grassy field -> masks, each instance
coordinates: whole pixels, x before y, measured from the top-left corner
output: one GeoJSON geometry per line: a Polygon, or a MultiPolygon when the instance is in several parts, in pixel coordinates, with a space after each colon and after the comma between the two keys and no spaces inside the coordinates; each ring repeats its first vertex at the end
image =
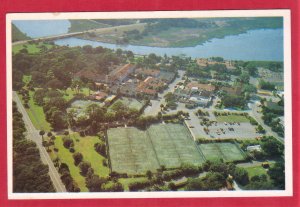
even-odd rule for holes
{"type": "MultiPolygon", "coordinates": [[[[72,88],[68,88],[68,89],[64,91],[60,91],[64,94],[63,98],[67,101],[71,100],[76,94],[76,91],[71,89],[72,88]]],[[[94,91],[87,89],[89,88],[81,88],[79,92],[80,93],[85,94],[83,95],[88,96],[90,92],[91,93],[94,91]]]]}
{"type": "Polygon", "coordinates": [[[15,54],[19,52],[20,50],[25,48],[27,49],[29,54],[35,54],[40,52],[41,51],[41,47],[44,46],[49,49],[52,47],[53,47],[53,45],[41,42],[37,43],[39,44],[31,44],[27,43],[15,45],[13,45],[12,50],[13,54],[15,54]]]}
{"type": "Polygon", "coordinates": [[[110,25],[103,24],[92,20],[86,19],[88,20],[69,20],[71,24],[71,27],[70,27],[68,32],[70,33],[75,32],[80,32],[82,31],[94,29],[107,27],[110,25]]]}
{"type": "MultiPolygon", "coordinates": [[[[74,180],[78,185],[82,192],[88,192],[88,190],[86,186],[85,185],[85,179],[80,173],[80,169],[76,166],[74,164],[74,160],[71,152],[63,146],[63,144],[62,137],[57,137],[55,140],[55,146],[58,150],[58,152],[56,154],[57,157],[59,157],[61,163],[65,163],[68,165],[70,172],[71,175],[74,180]]],[[[78,145],[76,144],[78,143],[74,142],[75,145],[78,145]]],[[[53,157],[53,155],[50,156],[53,157]]]]}
{"type": "MultiPolygon", "coordinates": [[[[74,140],[74,146],[75,152],[79,152],[83,154],[83,159],[91,163],[91,166],[94,170],[95,174],[100,175],[98,176],[104,177],[108,176],[109,172],[109,168],[102,165],[102,159],[106,159],[94,150],[94,143],[101,142],[98,137],[94,136],[80,137],[78,133],[74,133],[69,136],[74,140]]],[[[79,167],[74,165],[74,160],[71,152],[63,146],[62,137],[58,136],[55,140],[55,146],[59,151],[56,153],[52,151],[50,155],[53,159],[59,156],[60,162],[65,163],[69,166],[71,176],[76,182],[80,188],[82,192],[89,192],[85,185],[85,178],[80,173],[79,167]]]]}
{"type": "MultiPolygon", "coordinates": [[[[36,129],[40,130],[49,131],[52,129],[50,125],[46,120],[46,118],[42,107],[35,104],[33,100],[33,96],[34,92],[32,91],[29,92],[30,98],[30,99],[28,103],[29,107],[29,109],[26,109],[27,112],[32,122],[36,129]]],[[[19,95],[19,96],[22,101],[21,95],[19,95]]]]}
{"type": "Polygon", "coordinates": [[[214,143],[200,144],[199,147],[207,160],[218,160],[222,159],[226,162],[237,161],[243,160],[245,159],[245,155],[238,146],[232,143],[228,143],[224,142],[225,143],[214,143]]]}
{"type": "Polygon", "coordinates": [[[120,98],[109,107],[110,110],[117,102],[122,102],[124,105],[129,107],[130,108],[134,109],[139,110],[143,107],[145,103],[133,98],[122,97],[120,98]]]}
{"type": "Polygon", "coordinates": [[[256,175],[260,175],[264,174],[268,176],[266,169],[261,166],[256,166],[252,167],[245,167],[245,170],[247,170],[249,177],[250,178],[256,175]]]}
{"type": "Polygon", "coordinates": [[[242,115],[228,115],[226,116],[216,116],[217,122],[249,122],[249,119],[246,117],[242,115]]]}
{"type": "Polygon", "coordinates": [[[102,161],[106,159],[94,150],[94,144],[96,143],[103,142],[97,137],[93,136],[89,136],[82,138],[76,133],[71,135],[71,138],[73,138],[75,145],[75,151],[80,152],[81,152],[85,160],[91,163],[91,165],[94,170],[95,174],[97,174],[102,177],[105,177],[109,175],[109,168],[102,165],[102,161]],[[78,142],[75,140],[79,140],[78,142]]]}
{"type": "Polygon", "coordinates": [[[178,167],[184,163],[189,163],[198,165],[204,162],[204,158],[202,158],[187,129],[183,125],[177,124],[156,124],[158,125],[153,125],[145,131],[139,130],[135,128],[113,128],[108,130],[108,140],[110,151],[110,158],[113,171],[131,174],[143,174],[148,170],[155,171],[163,165],[168,168],[178,167]]]}

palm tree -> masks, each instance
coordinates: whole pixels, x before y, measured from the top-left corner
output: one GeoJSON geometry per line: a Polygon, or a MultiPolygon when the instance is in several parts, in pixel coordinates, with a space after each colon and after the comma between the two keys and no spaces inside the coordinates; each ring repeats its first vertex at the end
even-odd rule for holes
{"type": "Polygon", "coordinates": [[[42,130],[39,132],[39,136],[40,134],[42,137],[42,141],[44,141],[43,137],[44,134],[45,136],[45,132],[46,131],[42,130]]]}
{"type": "Polygon", "coordinates": [[[47,136],[50,137],[52,136],[52,132],[51,131],[47,133],[47,136]]]}
{"type": "Polygon", "coordinates": [[[163,104],[160,104],[161,112],[163,110],[164,106],[163,104]]]}

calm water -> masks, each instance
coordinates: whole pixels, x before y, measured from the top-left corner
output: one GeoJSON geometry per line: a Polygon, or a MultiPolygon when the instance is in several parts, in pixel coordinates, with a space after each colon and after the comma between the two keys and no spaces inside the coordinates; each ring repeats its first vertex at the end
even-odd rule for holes
{"type": "Polygon", "coordinates": [[[21,31],[25,33],[30,37],[35,38],[49,36],[61,34],[64,34],[68,32],[68,29],[71,25],[69,21],[67,20],[16,20],[12,22],[21,30],[21,31]]]}
{"type": "Polygon", "coordinates": [[[166,48],[142,46],[128,45],[120,45],[84,40],[72,37],[55,41],[55,43],[59,45],[78,46],[90,45],[94,47],[100,46],[112,49],[116,49],[120,48],[124,50],[129,50],[136,54],[146,55],[152,53],[159,55],[167,54],[168,56],[184,54],[193,58],[202,57],[220,56],[226,59],[241,60],[274,60],[283,61],[283,29],[263,29],[261,30],[251,30],[244,34],[228,36],[222,39],[213,39],[203,44],[192,47],[174,48],[166,48]]]}
{"type": "MultiPolygon", "coordinates": [[[[66,38],[55,41],[56,44],[60,45],[79,46],[90,45],[94,47],[100,46],[112,49],[120,48],[124,50],[130,50],[137,54],[146,55],[152,53],[159,55],[167,54],[168,56],[184,54],[193,58],[202,57],[220,56],[226,59],[241,60],[274,60],[283,61],[283,29],[261,29],[259,30],[251,30],[244,34],[227,36],[222,39],[213,39],[203,44],[192,47],[174,48],[166,48],[130,45],[120,45],[84,40],[76,38],[66,38]]],[[[48,36],[67,33],[71,23],[67,20],[19,20],[13,22],[18,28],[29,36],[34,38],[39,37],[48,36]]]]}

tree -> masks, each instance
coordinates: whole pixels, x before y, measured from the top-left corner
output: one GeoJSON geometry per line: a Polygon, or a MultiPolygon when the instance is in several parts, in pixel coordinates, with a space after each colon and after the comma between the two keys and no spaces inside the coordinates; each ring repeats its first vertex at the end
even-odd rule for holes
{"type": "Polygon", "coordinates": [[[105,157],[107,156],[106,153],[106,147],[104,143],[95,143],[94,147],[97,152],[101,155],[105,157]]]}
{"type": "Polygon", "coordinates": [[[92,175],[86,178],[86,185],[90,192],[100,192],[102,189],[102,185],[107,181],[103,178],[101,178],[97,175],[93,174],[92,175]]]}
{"type": "Polygon", "coordinates": [[[272,168],[271,166],[268,172],[268,173],[270,177],[273,181],[273,182],[276,187],[277,188],[281,189],[285,189],[285,169],[284,162],[280,161],[282,162],[276,162],[272,168]]]}
{"type": "Polygon", "coordinates": [[[124,191],[124,188],[122,184],[118,182],[114,183],[111,185],[112,186],[106,187],[104,189],[104,191],[109,192],[120,192],[124,191]]]}
{"type": "Polygon", "coordinates": [[[73,155],[74,163],[76,166],[83,160],[83,155],[79,152],[75,152],[73,155]]]}
{"type": "Polygon", "coordinates": [[[88,171],[88,170],[91,166],[90,162],[85,161],[81,161],[83,162],[80,162],[79,167],[81,171],[81,173],[83,176],[87,176],[86,175],[88,171]]]}
{"type": "Polygon", "coordinates": [[[68,137],[63,137],[63,143],[64,147],[68,149],[68,148],[73,147],[74,143],[72,139],[68,137]]]}
{"type": "Polygon", "coordinates": [[[172,182],[171,181],[168,185],[168,188],[172,191],[176,191],[177,189],[176,185],[172,182]]]}
{"type": "Polygon", "coordinates": [[[283,153],[284,147],[282,143],[281,143],[273,137],[271,136],[269,137],[263,137],[261,146],[264,152],[269,156],[281,156],[283,153]]]}
{"type": "Polygon", "coordinates": [[[52,132],[50,130],[47,134],[48,137],[51,137],[52,136],[52,132]]]}
{"type": "Polygon", "coordinates": [[[234,175],[234,180],[236,180],[239,184],[243,185],[247,185],[249,183],[249,179],[248,172],[243,168],[241,168],[237,167],[234,172],[233,177],[234,175]]]}
{"type": "Polygon", "coordinates": [[[161,112],[163,110],[164,106],[163,104],[160,104],[161,112]]]}
{"type": "Polygon", "coordinates": [[[64,87],[63,83],[59,80],[55,78],[56,79],[53,79],[47,82],[46,86],[49,88],[56,89],[63,89],[64,87]]]}
{"type": "Polygon", "coordinates": [[[219,190],[224,187],[226,186],[226,181],[222,174],[221,174],[217,172],[208,172],[206,176],[203,178],[198,178],[190,179],[187,184],[185,188],[185,189],[190,191],[205,190],[205,191],[212,190],[219,190]]]}
{"type": "Polygon", "coordinates": [[[248,73],[242,73],[239,77],[240,82],[246,84],[248,84],[250,79],[250,77],[248,73]]]}
{"type": "Polygon", "coordinates": [[[238,107],[242,108],[244,107],[246,103],[242,96],[232,95],[227,94],[222,97],[222,102],[225,107],[238,107]]]}
{"type": "Polygon", "coordinates": [[[150,180],[151,180],[153,175],[151,171],[149,169],[146,173],[147,178],[150,180]]]}
{"type": "Polygon", "coordinates": [[[265,81],[262,79],[260,79],[259,84],[260,88],[266,90],[270,90],[271,91],[275,90],[275,88],[276,86],[272,83],[265,81]]]}
{"type": "Polygon", "coordinates": [[[14,158],[13,159],[13,166],[12,170],[13,180],[13,192],[22,193],[30,193],[34,192],[38,193],[55,192],[55,190],[48,174],[49,169],[47,165],[44,165],[41,161],[39,151],[36,144],[32,141],[25,138],[25,125],[23,121],[21,113],[18,110],[15,103],[13,105],[13,145],[12,149],[14,158]]]}
{"type": "Polygon", "coordinates": [[[43,130],[42,129],[39,133],[40,136],[41,134],[42,138],[42,141],[44,141],[43,137],[45,135],[45,131],[43,130]]]}

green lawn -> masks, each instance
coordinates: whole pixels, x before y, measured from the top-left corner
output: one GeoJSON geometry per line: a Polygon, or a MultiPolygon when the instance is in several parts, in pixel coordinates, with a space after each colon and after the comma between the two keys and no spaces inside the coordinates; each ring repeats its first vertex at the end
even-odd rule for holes
{"type": "Polygon", "coordinates": [[[217,121],[220,122],[249,122],[249,119],[246,117],[242,115],[229,115],[225,116],[216,116],[217,121]]]}
{"type": "Polygon", "coordinates": [[[126,191],[129,191],[128,185],[131,183],[136,182],[146,181],[148,179],[145,177],[138,177],[136,178],[120,178],[119,181],[124,187],[125,192],[126,191]]]}
{"type": "MultiPolygon", "coordinates": [[[[49,131],[52,129],[50,125],[46,120],[44,112],[42,107],[35,104],[33,98],[33,96],[34,92],[32,91],[29,92],[30,98],[30,99],[28,103],[30,108],[26,110],[32,122],[36,129],[40,130],[49,131]]],[[[22,98],[20,94],[19,97],[22,101],[22,98]]]]}
{"type": "Polygon", "coordinates": [[[94,150],[94,144],[98,142],[102,142],[98,137],[94,136],[88,136],[83,138],[78,135],[78,133],[76,133],[71,135],[74,141],[75,145],[75,151],[80,152],[82,153],[84,160],[85,160],[91,163],[92,168],[94,169],[95,174],[97,174],[102,177],[107,177],[109,174],[109,168],[102,165],[102,160],[106,159],[94,150]],[[76,139],[80,141],[78,143],[76,139]]]}
{"type": "MultiPolygon", "coordinates": [[[[106,159],[94,150],[94,144],[101,141],[98,137],[92,136],[80,137],[78,133],[74,133],[69,136],[74,140],[74,146],[75,152],[79,152],[83,154],[83,159],[91,163],[91,167],[94,169],[94,173],[102,177],[107,177],[109,174],[109,168],[102,165],[102,159],[106,159]]],[[[79,167],[74,165],[74,160],[72,156],[73,154],[66,149],[63,145],[62,137],[58,136],[55,141],[55,146],[58,150],[57,154],[53,152],[49,155],[54,159],[57,155],[62,163],[66,163],[69,167],[71,176],[75,181],[78,185],[82,192],[89,192],[85,184],[85,177],[81,175],[79,167]]]]}
{"type": "MultiPolygon", "coordinates": [[[[57,136],[57,137],[55,140],[55,146],[58,150],[57,155],[59,158],[61,163],[66,163],[68,166],[72,177],[78,185],[82,192],[88,192],[88,190],[86,186],[85,185],[85,179],[80,173],[80,169],[76,166],[74,164],[74,160],[71,152],[63,146],[63,144],[62,137],[57,136]]],[[[77,142],[74,143],[77,144],[77,142]]]]}
{"type": "MultiPolygon", "coordinates": [[[[65,100],[69,101],[70,100],[76,95],[76,91],[71,89],[72,88],[69,88],[65,91],[60,91],[65,94],[63,95],[65,96],[63,96],[65,100]]],[[[87,96],[89,95],[89,89],[87,88],[82,88],[81,90],[80,88],[80,93],[81,93],[87,96]]],[[[90,94],[91,93],[94,91],[90,90],[90,94]]]]}
{"type": "Polygon", "coordinates": [[[247,167],[246,166],[245,171],[246,169],[249,175],[249,179],[250,178],[256,175],[260,175],[263,174],[268,175],[266,169],[261,166],[256,166],[252,167],[247,167]]]}
{"type": "Polygon", "coordinates": [[[48,49],[52,47],[53,47],[53,45],[45,43],[40,42],[37,44],[32,44],[26,43],[15,45],[12,47],[12,51],[14,55],[15,54],[17,53],[22,49],[26,48],[28,51],[28,53],[32,54],[39,53],[41,50],[41,46],[43,45],[47,47],[48,49]]]}

